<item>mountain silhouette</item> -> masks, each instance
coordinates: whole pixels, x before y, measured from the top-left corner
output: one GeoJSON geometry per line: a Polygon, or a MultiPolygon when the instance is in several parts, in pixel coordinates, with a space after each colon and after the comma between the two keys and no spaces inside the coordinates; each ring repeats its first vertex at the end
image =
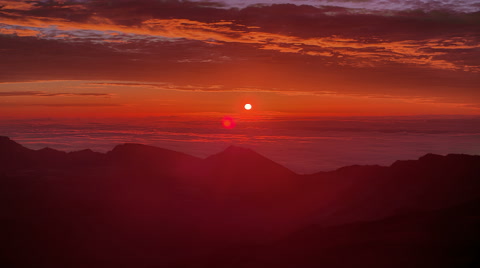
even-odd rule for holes
{"type": "Polygon", "coordinates": [[[294,179],[295,173],[250,149],[240,147],[231,145],[222,152],[208,157],[204,160],[205,177],[215,179],[211,183],[215,185],[219,192],[223,192],[227,194],[236,193],[261,193],[263,198],[265,198],[264,194],[271,196],[280,193],[291,190],[295,181],[294,179]],[[216,178],[222,178],[220,181],[216,178]]]}
{"type": "Polygon", "coordinates": [[[299,175],[250,149],[234,146],[204,159],[157,147],[130,143],[118,145],[105,154],[87,150],[64,152],[49,148],[37,150],[28,149],[6,137],[0,137],[0,257],[2,267],[296,267],[466,267],[475,264],[475,253],[479,244],[480,156],[453,154],[444,156],[428,154],[416,160],[397,161],[390,166],[351,166],[308,175],[299,175]]]}
{"type": "Polygon", "coordinates": [[[273,267],[288,268],[303,267],[307,268],[322,267],[386,267],[397,268],[410,267],[414,268],[431,267],[447,268],[454,267],[479,267],[480,231],[480,198],[457,206],[438,210],[402,214],[375,221],[359,222],[327,227],[312,225],[295,232],[280,240],[270,244],[255,247],[223,251],[220,258],[208,257],[196,261],[203,262],[204,267],[243,267],[273,267]],[[236,259],[235,264],[230,261],[236,259]]]}
{"type": "Polygon", "coordinates": [[[274,173],[274,175],[285,176],[294,175],[294,173],[288,169],[257,153],[250,149],[231,145],[221,152],[217,154],[210,156],[205,159],[208,165],[218,166],[223,168],[226,173],[230,173],[230,169],[234,173],[244,176],[271,175],[274,173]]]}
{"type": "Polygon", "coordinates": [[[125,144],[115,146],[112,150],[106,153],[107,160],[112,166],[121,167],[122,172],[129,172],[136,176],[142,175],[151,175],[174,176],[181,177],[187,175],[191,169],[199,166],[201,159],[182,153],[166,149],[139,144],[127,143],[125,144]]]}

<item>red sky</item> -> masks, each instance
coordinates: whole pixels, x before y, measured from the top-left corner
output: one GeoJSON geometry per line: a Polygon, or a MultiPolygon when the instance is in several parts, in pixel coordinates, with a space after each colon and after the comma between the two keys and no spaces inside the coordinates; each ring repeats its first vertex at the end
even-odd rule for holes
{"type": "Polygon", "coordinates": [[[186,114],[199,115],[235,115],[252,118],[262,118],[274,116],[369,115],[397,115],[480,114],[480,35],[480,6],[473,1],[408,1],[404,4],[394,1],[295,1],[296,5],[283,1],[166,1],[148,0],[22,1],[0,0],[0,116],[5,117],[33,117],[145,116],[186,114]],[[247,114],[242,109],[244,102],[251,102],[255,108],[247,114]]]}

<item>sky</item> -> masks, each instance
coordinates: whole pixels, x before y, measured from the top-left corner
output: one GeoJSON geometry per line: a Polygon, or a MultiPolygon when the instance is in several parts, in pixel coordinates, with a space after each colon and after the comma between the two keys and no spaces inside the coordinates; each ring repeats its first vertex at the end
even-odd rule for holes
{"type": "MultiPolygon", "coordinates": [[[[259,1],[95,0],[34,1],[0,0],[0,121],[5,122],[2,131],[24,137],[9,120],[32,122],[40,119],[57,120],[99,120],[107,118],[112,122],[134,118],[162,118],[164,124],[196,125],[196,132],[202,132],[202,127],[221,128],[222,118],[229,117],[236,121],[232,136],[249,122],[293,122],[334,117],[338,118],[371,117],[383,120],[394,116],[433,117],[473,117],[480,115],[480,1],[455,0],[333,0],[259,1]],[[243,109],[244,103],[252,103],[253,109],[249,111],[243,109]]],[[[298,129],[298,138],[304,134],[304,127],[298,129]]],[[[323,135],[315,132],[311,137],[323,135]]]]}

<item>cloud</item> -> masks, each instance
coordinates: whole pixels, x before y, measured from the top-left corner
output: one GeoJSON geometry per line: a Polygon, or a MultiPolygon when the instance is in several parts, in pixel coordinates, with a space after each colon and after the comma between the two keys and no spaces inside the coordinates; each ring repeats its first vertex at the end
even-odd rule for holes
{"type": "Polygon", "coordinates": [[[393,94],[383,93],[351,92],[338,92],[314,89],[308,90],[301,90],[292,88],[288,89],[282,88],[256,87],[231,87],[223,85],[181,85],[170,83],[152,83],[130,82],[97,82],[93,83],[86,83],[86,85],[102,86],[113,87],[117,86],[122,87],[138,87],[143,88],[147,87],[162,90],[192,91],[209,92],[227,92],[250,93],[274,93],[279,95],[294,96],[319,96],[339,98],[346,98],[378,100],[384,99],[397,101],[405,103],[422,104],[433,104],[442,105],[446,107],[459,107],[474,108],[479,105],[468,102],[468,99],[459,98],[423,96],[419,94],[410,93],[410,95],[405,95],[401,96],[393,94]]]}
{"type": "Polygon", "coordinates": [[[125,104],[107,103],[33,103],[29,104],[12,104],[12,106],[33,106],[52,107],[56,107],[60,108],[67,107],[115,107],[126,106],[125,104]]]}
{"type": "Polygon", "coordinates": [[[8,97],[29,96],[49,97],[68,96],[80,96],[99,97],[109,97],[113,95],[109,93],[49,93],[42,91],[7,91],[5,92],[0,92],[0,97],[8,97]]]}
{"type": "Polygon", "coordinates": [[[31,1],[27,1],[9,0],[0,0],[0,9],[7,10],[11,10],[20,11],[29,10],[34,8],[34,3],[31,1]]]}
{"type": "Polygon", "coordinates": [[[3,22],[16,23],[15,26],[4,26],[2,32],[17,32],[23,35],[32,35],[39,36],[39,33],[46,38],[57,38],[61,39],[70,38],[74,40],[81,39],[88,41],[126,43],[141,39],[153,41],[176,40],[187,40],[208,42],[213,41],[226,44],[231,43],[237,43],[257,46],[261,49],[270,50],[286,53],[297,53],[311,56],[334,57],[344,64],[352,64],[358,66],[370,66],[385,62],[393,62],[429,66],[433,68],[459,70],[476,71],[480,70],[479,66],[467,66],[459,61],[449,61],[443,56],[452,52],[448,50],[470,50],[480,48],[478,38],[473,36],[456,37],[448,36],[432,39],[405,39],[397,41],[386,40],[379,38],[350,38],[333,36],[304,38],[296,36],[252,30],[243,25],[236,24],[232,22],[220,22],[208,23],[183,19],[152,19],[144,21],[138,27],[123,27],[112,24],[97,24],[93,25],[61,21],[40,21],[32,17],[29,21],[18,21],[9,19],[3,22]],[[454,37],[456,42],[450,42],[454,37]]]}
{"type": "MultiPolygon", "coordinates": [[[[207,45],[230,45],[241,44],[264,50],[324,58],[329,57],[339,64],[360,67],[381,66],[385,63],[400,63],[439,69],[473,71],[480,71],[480,64],[468,64],[463,61],[469,57],[455,57],[451,55],[464,55],[476,53],[480,46],[479,37],[475,33],[479,23],[474,14],[466,14],[427,12],[406,12],[394,13],[388,16],[377,14],[357,14],[345,8],[286,5],[254,6],[239,10],[230,10],[220,9],[213,3],[178,1],[157,1],[143,0],[134,2],[130,1],[95,1],[64,3],[36,4],[36,13],[0,12],[0,33],[34,37],[52,40],[101,44],[115,51],[124,52],[151,53],[152,49],[146,49],[147,44],[152,42],[161,43],[201,42],[207,45]],[[52,16],[38,9],[43,8],[54,9],[67,7],[81,5],[88,15],[81,19],[52,16]],[[195,15],[205,10],[216,12],[213,18],[195,15]],[[125,20],[129,12],[136,12],[135,21],[125,20]],[[185,9],[193,11],[185,14],[176,11],[185,9]],[[93,7],[99,9],[94,14],[93,7]],[[330,15],[334,10],[337,15],[330,15]],[[459,25],[463,28],[459,33],[459,25]]],[[[200,58],[182,58],[175,60],[181,63],[196,62],[212,62],[221,61],[219,56],[219,60],[200,58]]]]}
{"type": "Polygon", "coordinates": [[[86,85],[101,86],[118,86],[137,87],[161,87],[165,85],[167,85],[167,83],[149,83],[131,82],[96,82],[92,83],[86,83],[86,85]]]}
{"type": "Polygon", "coordinates": [[[414,9],[433,10],[450,9],[459,12],[474,12],[479,10],[477,1],[473,0],[429,0],[425,1],[417,0],[404,0],[400,1],[394,0],[297,0],[293,1],[283,0],[225,0],[221,2],[234,7],[244,8],[250,5],[264,5],[266,6],[274,4],[284,4],[293,3],[297,5],[326,6],[334,5],[339,7],[372,10],[399,10],[414,9]]]}
{"type": "MultiPolygon", "coordinates": [[[[258,89],[270,88],[291,94],[316,91],[349,94],[359,92],[403,96],[445,96],[463,95],[462,104],[468,97],[477,101],[479,97],[475,87],[479,84],[480,58],[480,37],[478,33],[480,21],[475,9],[458,10],[459,5],[470,6],[472,1],[430,1],[429,6],[422,6],[423,1],[296,1],[292,4],[247,5],[242,8],[232,8],[231,0],[221,5],[213,1],[158,1],[154,0],[126,1],[100,1],[2,1],[4,6],[0,11],[0,81],[17,81],[39,79],[146,81],[169,81],[157,88],[205,91],[237,91],[252,92],[258,89]],[[208,84],[219,84],[221,88],[211,88],[208,84]],[[444,7],[440,12],[436,7],[444,7]]],[[[275,4],[282,1],[268,1],[275,4]]]]}
{"type": "MultiPolygon", "coordinates": [[[[97,82],[95,83],[86,83],[86,85],[112,86],[131,87],[147,87],[165,90],[195,91],[216,92],[224,91],[228,88],[222,85],[178,85],[171,83],[151,83],[129,82],[115,82],[117,83],[109,82],[97,82]]],[[[233,91],[240,91],[242,90],[237,90],[233,89],[233,91]]],[[[232,89],[227,90],[231,91],[232,89]]]]}
{"type": "Polygon", "coordinates": [[[35,29],[30,29],[21,27],[9,26],[5,26],[2,28],[0,28],[0,34],[6,35],[23,36],[36,36],[40,34],[41,32],[35,29]]]}

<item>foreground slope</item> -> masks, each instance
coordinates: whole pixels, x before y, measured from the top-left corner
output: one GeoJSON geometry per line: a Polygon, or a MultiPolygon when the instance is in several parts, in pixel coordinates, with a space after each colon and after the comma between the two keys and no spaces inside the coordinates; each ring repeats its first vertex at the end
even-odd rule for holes
{"type": "Polygon", "coordinates": [[[290,268],[340,267],[397,268],[410,267],[415,268],[430,267],[441,268],[445,267],[466,268],[480,267],[480,207],[480,199],[452,207],[438,210],[417,212],[398,215],[375,221],[362,222],[326,227],[311,225],[291,234],[285,238],[270,244],[254,247],[223,251],[219,256],[212,256],[201,259],[196,263],[185,267],[215,267],[254,268],[267,267],[290,268]]]}

